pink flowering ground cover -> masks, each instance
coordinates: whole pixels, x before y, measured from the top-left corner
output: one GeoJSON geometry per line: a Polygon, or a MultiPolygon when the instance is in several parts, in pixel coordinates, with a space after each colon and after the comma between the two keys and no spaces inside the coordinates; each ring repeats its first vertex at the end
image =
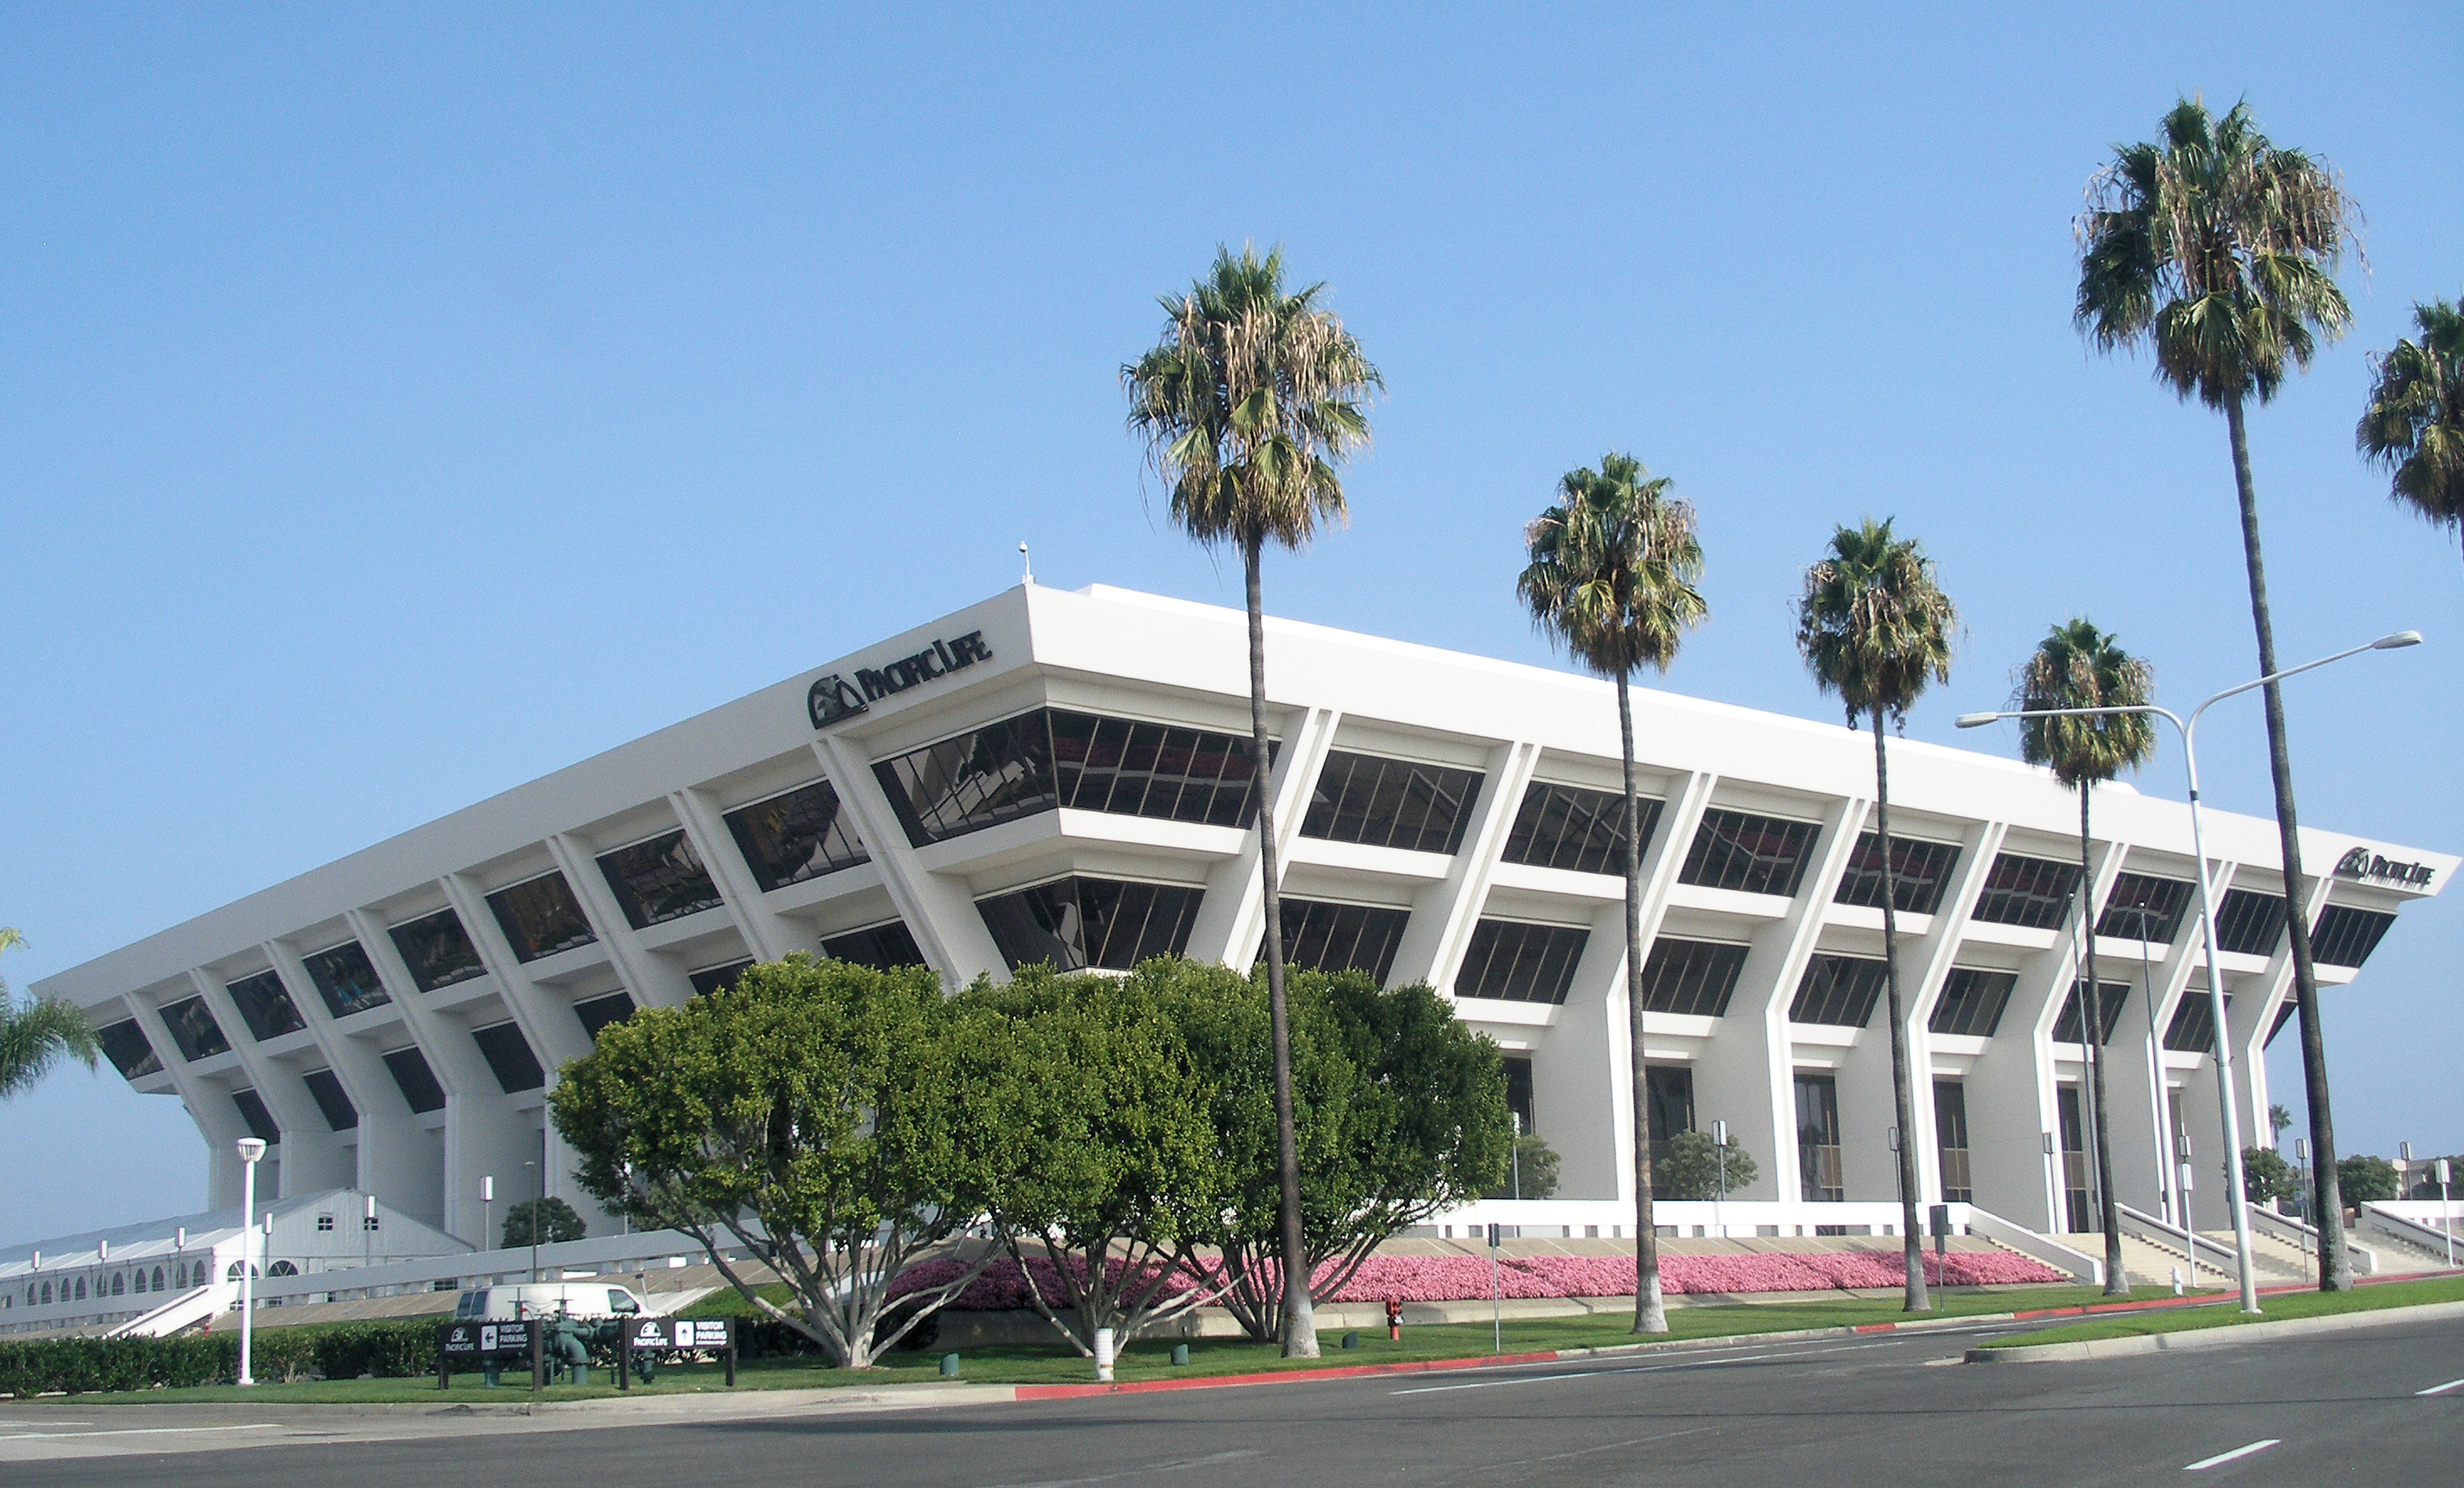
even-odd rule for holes
{"type": "MultiPolygon", "coordinates": [[[[1672,1294],[1720,1294],[1896,1287],[1903,1281],[1903,1262],[1898,1251],[1849,1250],[1803,1254],[1662,1255],[1662,1290],[1672,1294]]],[[[1405,1302],[1431,1302],[1485,1299],[1492,1295],[1489,1263],[1484,1257],[1373,1257],[1331,1301],[1371,1302],[1392,1297],[1405,1302]]],[[[1499,1265],[1497,1285],[1505,1298],[1534,1299],[1632,1295],[1634,1261],[1625,1258],[1548,1256],[1504,1259],[1499,1265]]],[[[1995,1252],[1925,1253],[1924,1269],[1929,1284],[1976,1285],[2062,1281],[2063,1276],[2022,1255],[1995,1252]]],[[[1032,1306],[1017,1263],[1004,1259],[986,1269],[949,1304],[958,1310],[1011,1310],[1032,1306]]],[[[946,1283],[963,1269],[955,1261],[936,1261],[909,1269],[891,1283],[893,1296],[946,1283]]],[[[1031,1260],[1046,1302],[1058,1305],[1059,1279],[1050,1261],[1031,1260]]],[[[1164,1293],[1173,1296],[1203,1283],[1185,1273],[1166,1280],[1164,1293]]]]}

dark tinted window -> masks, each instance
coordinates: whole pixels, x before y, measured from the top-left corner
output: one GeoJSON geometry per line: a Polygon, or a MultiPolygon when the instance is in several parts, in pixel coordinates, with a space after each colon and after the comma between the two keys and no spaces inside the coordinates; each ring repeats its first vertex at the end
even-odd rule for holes
{"type": "Polygon", "coordinates": [[[227,989],[244,1022],[257,1040],[266,1039],[304,1028],[304,1023],[277,974],[271,970],[230,983],[227,989]]]}
{"type": "Polygon", "coordinates": [[[1860,1028],[1866,1026],[1885,987],[1886,966],[1882,960],[1834,954],[1817,954],[1811,958],[1790,1011],[1792,1021],[1860,1028]]]}
{"type": "Polygon", "coordinates": [[[1688,885],[1782,896],[1794,895],[1820,830],[1817,824],[1725,810],[1706,811],[1681,870],[1681,880],[1688,885]]]}
{"type": "Polygon", "coordinates": [[[553,872],[495,891],[487,899],[517,959],[526,962],[593,942],[596,938],[579,904],[560,872],[553,872]]]}
{"type": "Polygon", "coordinates": [[[832,783],[821,780],[727,813],[725,820],[758,884],[765,892],[868,861],[869,853],[845,815],[832,783]]]}
{"type": "Polygon", "coordinates": [[[2284,898],[2240,889],[2228,890],[2216,911],[2216,932],[2220,950],[2263,957],[2272,955],[2283,932],[2288,916],[2284,898]]]}
{"type": "Polygon", "coordinates": [[[638,930],[717,907],[723,902],[710,875],[687,835],[680,829],[601,855],[596,861],[632,928],[638,930]]]}
{"type": "Polygon", "coordinates": [[[253,1088],[243,1088],[232,1092],[232,1100],[251,1134],[270,1146],[280,1144],[282,1131],[258,1093],[253,1088]]]}
{"type": "Polygon", "coordinates": [[[1972,915],[1975,920],[2039,930],[2057,929],[2066,917],[2079,870],[2078,864],[2003,852],[1996,857],[1972,915]]]}
{"type": "Polygon", "coordinates": [[[1047,960],[1061,972],[1096,968],[1126,971],[1147,957],[1182,952],[1203,893],[1201,888],[1133,884],[1088,878],[1070,878],[979,901],[978,907],[1003,958],[1013,967],[1047,960]]]}
{"type": "Polygon", "coordinates": [[[903,921],[893,921],[826,938],[820,943],[823,955],[884,971],[927,964],[918,945],[903,921]]]}
{"type": "Polygon", "coordinates": [[[2118,875],[2096,927],[2097,935],[2169,944],[2175,936],[2194,891],[2193,883],[2130,873],[2118,875]]]}
{"type": "Polygon", "coordinates": [[[1514,1128],[1518,1134],[1536,1133],[1532,1061],[1529,1055],[1507,1054],[1504,1058],[1507,1104],[1510,1117],[1517,1124],[1514,1128]]]}
{"type": "MultiPolygon", "coordinates": [[[[1624,799],[1617,793],[1539,782],[1529,785],[1503,852],[1504,862],[1598,874],[1623,874],[1624,799]]],[[[1640,841],[1647,850],[1664,806],[1659,799],[1639,798],[1640,841]]]]}
{"type": "MultiPolygon", "coordinates": [[[[1900,912],[1928,914],[1936,912],[1961,851],[1958,845],[1893,837],[1891,863],[1894,907],[1900,912]]],[[[1882,903],[1882,861],[1877,833],[1862,833],[1834,896],[1836,903],[1880,908],[1882,903]]]]}
{"type": "Polygon", "coordinates": [[[1798,1128],[1801,1195],[1808,1202],[1835,1202],[1844,1200],[1844,1170],[1835,1075],[1798,1071],[1793,1080],[1798,1128]]]}
{"type": "Polygon", "coordinates": [[[632,1015],[636,1006],[629,995],[622,990],[575,1003],[573,1010],[589,1036],[594,1039],[601,1030],[632,1015]]]}
{"type": "Polygon", "coordinates": [[[1590,932],[1587,928],[1542,925],[1485,918],[1477,923],[1454,985],[1456,996],[1555,1004],[1564,1003],[1590,932]]]}
{"type": "Polygon", "coordinates": [[[1951,1036],[1988,1038],[1994,1036],[2017,979],[2015,973],[1955,967],[1950,971],[1927,1023],[1931,1032],[1951,1036]]]}
{"type": "Polygon", "coordinates": [[[913,846],[918,846],[1055,808],[1059,800],[1052,769],[1050,733],[1045,713],[1040,711],[1004,720],[874,765],[875,773],[913,846]]]}
{"type": "Polygon", "coordinates": [[[227,1052],[231,1045],[201,996],[191,996],[161,1009],[160,1013],[184,1059],[192,1061],[227,1052]]]}
{"type": "Polygon", "coordinates": [[[162,1071],[163,1065],[139,1024],[132,1018],[111,1024],[98,1030],[97,1036],[104,1054],[127,1080],[134,1081],[162,1071]]]}
{"type": "MultiPolygon", "coordinates": [[[[2128,983],[2099,983],[2100,1006],[2103,1026],[2100,1044],[2109,1044],[2130,993],[2128,983]]],[[[2052,1038],[2058,1042],[2079,1043],[2086,1023],[2081,1011],[2080,989],[2074,987],[2057,1017],[2052,1038]]]]}
{"type": "Polygon", "coordinates": [[[1642,974],[1643,1005],[1646,1012],[1724,1018],[1749,952],[1747,945],[1685,940],[1662,936],[1656,938],[1646,958],[1642,974]]]}
{"type": "Polygon", "coordinates": [[[1648,1065],[1645,1074],[1655,1197],[1669,1196],[1665,1166],[1673,1155],[1674,1137],[1696,1130],[1692,1069],[1684,1066],[1648,1065]]]}
{"type": "Polygon", "coordinates": [[[2277,1036],[2282,1032],[2287,1023],[2294,1020],[2298,1015],[2298,1002],[2289,996],[2279,1009],[2263,1047],[2271,1046],[2277,1036]]]}
{"type": "Polygon", "coordinates": [[[2186,990],[2165,1036],[2164,1046],[2170,1051],[2213,1055],[2214,1050],[2214,1030],[2213,1010],[2209,996],[2203,989],[2186,990]]]}
{"type": "Polygon", "coordinates": [[[473,1037],[503,1092],[511,1094],[540,1088],[544,1083],[544,1072],[515,1022],[508,1021],[473,1030],[473,1037]]]}
{"type": "Polygon", "coordinates": [[[482,974],[485,966],[455,912],[450,908],[390,928],[389,934],[420,991],[429,992],[482,974]]]}
{"type": "Polygon", "coordinates": [[[1253,819],[1255,803],[1254,744],[1251,737],[1121,720],[1056,710],[1049,714],[1060,805],[1067,808],[1245,828],[1253,819]]]}
{"type": "Polygon", "coordinates": [[[738,974],[755,963],[750,957],[694,971],[689,974],[689,979],[696,996],[707,996],[733,985],[738,974]]]}
{"type": "Polygon", "coordinates": [[[2313,957],[2320,964],[2352,968],[2361,967],[2394,922],[2394,914],[2331,905],[2322,913],[2313,932],[2313,957]]]}
{"type": "Polygon", "coordinates": [[[358,1114],[336,1075],[329,1069],[319,1069],[303,1075],[303,1082],[332,1130],[339,1131],[353,1129],[358,1126],[358,1114]]]}
{"type": "Polygon", "coordinates": [[[1381,985],[1385,982],[1410,916],[1407,909],[1291,899],[1286,896],[1279,904],[1287,964],[1327,972],[1364,971],[1381,985]]]}
{"type": "Polygon", "coordinates": [[[1458,850],[1484,777],[1482,772],[1332,751],[1320,773],[1299,833],[1311,838],[1451,855],[1458,850]]]}
{"type": "Polygon", "coordinates": [[[1972,1202],[1970,1153],[1964,1086],[1959,1081],[1938,1080],[1934,1082],[1938,1145],[1945,1202],[1953,1203],[1972,1202]]]}
{"type": "Polygon", "coordinates": [[[311,979],[335,1018],[389,1003],[390,999],[363,948],[355,939],[302,958],[311,979]]]}
{"type": "Polygon", "coordinates": [[[385,1053],[383,1059],[405,1099],[414,1112],[427,1113],[442,1109],[446,1103],[445,1093],[421,1052],[414,1046],[385,1053]]]}

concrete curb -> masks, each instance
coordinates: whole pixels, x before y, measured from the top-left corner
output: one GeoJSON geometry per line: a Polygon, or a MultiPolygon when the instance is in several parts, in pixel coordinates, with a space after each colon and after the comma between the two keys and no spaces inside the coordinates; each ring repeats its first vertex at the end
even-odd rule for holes
{"type": "Polygon", "coordinates": [[[2279,1321],[2222,1324],[2207,1328],[2110,1339],[1968,1350],[1964,1361],[1970,1364],[2022,1364],[2078,1362],[2154,1353],[2263,1343],[2277,1338],[2359,1330],[2410,1322],[2464,1319],[2464,1302],[2441,1302],[2279,1321]]]}

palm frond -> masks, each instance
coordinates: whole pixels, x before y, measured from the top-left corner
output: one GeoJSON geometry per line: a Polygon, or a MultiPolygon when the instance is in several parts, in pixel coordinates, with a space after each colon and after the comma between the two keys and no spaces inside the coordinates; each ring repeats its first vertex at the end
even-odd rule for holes
{"type": "Polygon", "coordinates": [[[1820,687],[1840,696],[1851,727],[1878,709],[1896,723],[1931,682],[1947,682],[1952,648],[1961,627],[1956,609],[1916,539],[1895,537],[1890,519],[1836,529],[1827,558],[1808,567],[1798,605],[1797,646],[1820,687]]]}
{"type": "MultiPolygon", "coordinates": [[[[15,1005],[4,980],[0,982],[0,1099],[14,1095],[30,1087],[62,1057],[76,1058],[92,1069],[101,1049],[93,1028],[82,1011],[58,999],[34,999],[21,1007],[15,1005]]],[[[22,934],[13,928],[0,927],[0,952],[24,944],[22,934]]]]}
{"type": "Polygon", "coordinates": [[[2414,318],[2420,340],[2401,339],[2388,352],[2374,358],[2371,395],[2356,429],[2357,449],[2390,474],[2390,497],[2439,527],[2464,527],[2464,311],[2443,300],[2415,305],[2414,318]]]}
{"type": "MultiPolygon", "coordinates": [[[[2153,701],[2153,672],[2147,663],[2122,650],[2117,638],[2080,617],[2053,627],[2018,672],[2012,703],[2018,711],[2140,706],[2153,701]]],[[[2110,780],[2123,769],[2137,769],[2152,756],[2156,743],[2152,720],[2145,715],[2022,719],[2021,754],[2028,762],[2049,767],[2070,787],[2110,780]]]]}
{"type": "Polygon", "coordinates": [[[1670,479],[1654,476],[1634,457],[1612,450],[1596,471],[1585,467],[1561,477],[1558,503],[1548,508],[1526,528],[1528,562],[1516,589],[1539,628],[1589,668],[1604,676],[1624,677],[1645,665],[1662,672],[1673,663],[1685,631],[1699,626],[1708,614],[1698,587],[1703,559],[1692,505],[1670,493],[1670,479]]]}

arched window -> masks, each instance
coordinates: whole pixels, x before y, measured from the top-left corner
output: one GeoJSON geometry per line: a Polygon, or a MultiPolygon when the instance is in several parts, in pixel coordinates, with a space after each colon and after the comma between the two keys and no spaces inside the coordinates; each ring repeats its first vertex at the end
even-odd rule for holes
{"type": "Polygon", "coordinates": [[[81,1301],[87,1299],[87,1285],[86,1279],[81,1276],[75,1280],[75,1292],[76,1300],[81,1301]]]}
{"type": "Polygon", "coordinates": [[[178,1288],[185,1290],[191,1286],[187,1263],[183,1260],[175,1263],[175,1282],[178,1288]]]}
{"type": "Polygon", "coordinates": [[[299,1274],[296,1265],[287,1259],[274,1261],[265,1274],[271,1277],[293,1277],[299,1274]]]}
{"type": "Polygon", "coordinates": [[[165,1273],[159,1265],[153,1268],[151,1275],[151,1289],[159,1294],[165,1289],[165,1273]]]}
{"type": "MultiPolygon", "coordinates": [[[[227,1269],[225,1279],[229,1280],[237,1280],[241,1279],[241,1262],[235,1259],[227,1269]]],[[[262,1279],[263,1273],[258,1267],[251,1266],[248,1273],[252,1279],[262,1279]]]]}
{"type": "Polygon", "coordinates": [[[122,1273],[115,1273],[111,1280],[111,1295],[116,1296],[126,1295],[126,1276],[122,1273]]]}
{"type": "Polygon", "coordinates": [[[132,1292],[141,1294],[144,1293],[149,1289],[145,1271],[142,1266],[133,1274],[131,1287],[132,1292]]]}
{"type": "Polygon", "coordinates": [[[41,1293],[41,1303],[47,1305],[53,1302],[53,1291],[52,1284],[47,1281],[42,1284],[41,1293]]]}

